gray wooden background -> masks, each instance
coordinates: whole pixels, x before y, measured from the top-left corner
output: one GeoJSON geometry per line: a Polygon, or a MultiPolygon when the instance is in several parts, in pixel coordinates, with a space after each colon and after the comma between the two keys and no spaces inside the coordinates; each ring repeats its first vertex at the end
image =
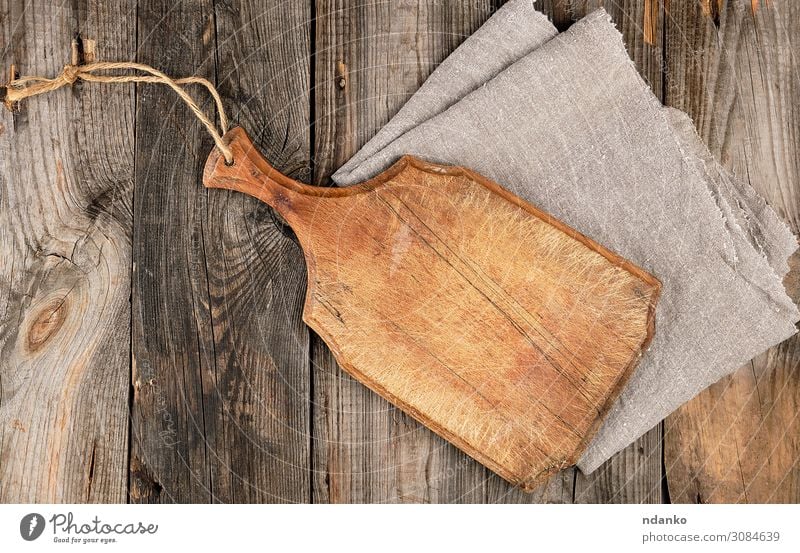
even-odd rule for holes
{"type": "MultiPolygon", "coordinates": [[[[212,144],[202,127],[169,90],[153,85],[83,84],[28,101],[17,114],[0,113],[0,502],[800,502],[800,341],[793,339],[769,351],[692,401],[591,475],[565,470],[533,494],[522,494],[344,374],[322,342],[300,321],[306,273],[300,250],[289,232],[265,205],[241,194],[204,190],[199,172],[212,144]]],[[[94,39],[99,60],[140,60],[176,76],[202,74],[217,84],[235,121],[247,128],[268,158],[286,174],[317,185],[330,185],[328,176],[391,117],[440,61],[492,14],[501,2],[489,0],[295,1],[174,0],[104,1],[0,0],[0,49],[4,66],[14,62],[23,74],[55,75],[68,60],[72,38],[94,39]]],[[[800,3],[790,0],[618,0],[540,0],[539,5],[562,30],[597,5],[605,5],[623,33],[633,60],[662,102],[688,111],[714,154],[765,195],[797,233],[800,229],[800,78],[800,3]]],[[[797,299],[800,261],[795,257],[787,285],[797,299]]]]}

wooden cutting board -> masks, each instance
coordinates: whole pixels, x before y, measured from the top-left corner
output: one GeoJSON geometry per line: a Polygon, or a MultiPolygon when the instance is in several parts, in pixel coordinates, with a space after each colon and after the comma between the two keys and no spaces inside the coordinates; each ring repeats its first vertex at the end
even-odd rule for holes
{"type": "Polygon", "coordinates": [[[439,166],[406,155],[378,177],[351,188],[326,188],[304,185],[276,171],[257,151],[243,129],[233,129],[225,137],[235,156],[230,167],[215,148],[205,166],[204,185],[248,193],[276,209],[294,230],[303,249],[308,268],[308,289],[302,318],[330,347],[341,366],[358,380],[509,481],[529,491],[552,474],[576,462],[634,368],[654,333],[654,313],[661,286],[656,278],[483,177],[464,168],[439,166]]]}

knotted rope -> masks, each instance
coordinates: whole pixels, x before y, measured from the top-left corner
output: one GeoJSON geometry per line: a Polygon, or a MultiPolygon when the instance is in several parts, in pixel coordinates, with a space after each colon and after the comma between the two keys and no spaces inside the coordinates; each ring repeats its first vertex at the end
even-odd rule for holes
{"type": "Polygon", "coordinates": [[[233,162],[232,150],[224,143],[222,136],[228,131],[228,122],[220,96],[215,87],[203,77],[189,77],[174,79],[148,65],[131,62],[93,62],[80,65],[76,64],[65,65],[61,73],[53,79],[35,76],[12,77],[6,85],[5,106],[12,111],[15,104],[26,98],[53,91],[81,80],[88,82],[109,83],[157,83],[169,86],[184,101],[206,128],[228,164],[233,162]],[[221,132],[216,128],[214,123],[203,113],[194,100],[181,85],[198,84],[204,86],[214,99],[219,116],[221,132]],[[107,70],[133,70],[147,75],[99,75],[94,72],[107,70]]]}

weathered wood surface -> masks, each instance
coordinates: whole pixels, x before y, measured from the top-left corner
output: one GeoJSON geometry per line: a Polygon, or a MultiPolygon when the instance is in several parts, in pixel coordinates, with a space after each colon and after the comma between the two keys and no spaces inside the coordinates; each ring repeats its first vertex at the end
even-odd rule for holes
{"type": "MultiPolygon", "coordinates": [[[[522,493],[416,423],[342,372],[334,363],[332,354],[317,340],[314,345],[314,485],[314,497],[326,501],[369,502],[399,501],[452,502],[559,502],[634,499],[661,502],[661,428],[657,427],[588,478],[569,468],[533,494],[522,493]],[[601,482],[611,481],[621,489],[603,490],[601,482]]],[[[317,37],[315,145],[315,184],[326,184],[328,176],[384,125],[448,53],[479,26],[502,2],[317,2],[317,37]]],[[[641,72],[660,95],[662,54],[660,32],[655,46],[644,43],[640,17],[644,8],[640,1],[608,2],[603,3],[620,27],[641,72]]],[[[539,6],[561,30],[600,4],[582,1],[543,0],[539,6]]]]}
{"type": "MultiPolygon", "coordinates": [[[[325,0],[316,2],[315,125],[314,141],[315,163],[314,184],[326,184],[329,176],[392,117],[441,60],[493,13],[495,6],[488,0],[473,2],[385,2],[325,0]]],[[[319,337],[314,336],[312,354],[313,374],[314,498],[326,502],[477,502],[486,501],[489,471],[344,373],[319,337]]],[[[516,493],[499,478],[492,478],[502,490],[498,494],[516,493]]]]}
{"type": "MultiPolygon", "coordinates": [[[[258,202],[224,192],[209,195],[200,185],[203,163],[212,146],[203,128],[175,97],[151,86],[139,91],[136,130],[137,154],[133,236],[132,300],[131,501],[229,502],[309,501],[308,332],[300,319],[306,271],[299,250],[258,202]]],[[[174,75],[199,74],[217,82],[235,121],[262,132],[258,143],[282,171],[303,178],[309,165],[309,18],[307,5],[287,2],[266,13],[259,3],[226,3],[141,1],[138,8],[139,58],[174,75]]]]}
{"type": "MultiPolygon", "coordinates": [[[[341,372],[323,343],[299,322],[306,278],[301,251],[284,225],[263,204],[239,194],[199,189],[200,170],[211,143],[171,94],[148,85],[81,86],[29,103],[18,115],[0,115],[0,501],[126,501],[147,501],[500,502],[800,501],[797,340],[779,346],[668,419],[664,451],[660,425],[590,475],[565,470],[532,494],[523,494],[341,372]],[[769,463],[752,460],[762,447],[775,452],[769,463]]],[[[99,57],[153,62],[172,71],[199,72],[217,81],[235,120],[252,131],[257,146],[276,167],[298,179],[325,186],[328,175],[385,123],[445,55],[485,20],[502,1],[379,1],[254,2],[222,1],[57,4],[0,0],[0,47],[2,68],[13,62],[26,72],[56,73],[64,62],[74,34],[98,39],[99,57]]],[[[662,99],[691,113],[713,152],[765,194],[798,232],[797,137],[799,8],[790,0],[763,1],[754,16],[750,2],[670,1],[668,14],[660,0],[539,0],[561,30],[600,3],[612,14],[641,73],[662,99]]],[[[797,260],[790,281],[797,295],[797,260]]]]}
{"type": "MultiPolygon", "coordinates": [[[[668,18],[666,90],[666,103],[689,112],[711,152],[741,178],[748,180],[787,221],[796,235],[800,230],[800,71],[796,57],[800,48],[800,4],[790,1],[763,3],[754,14],[749,2],[727,2],[710,17],[702,17],[702,7],[688,0],[672,1],[668,18]]],[[[796,336],[750,362],[733,375],[720,381],[667,419],[665,431],[665,466],[670,498],[677,502],[799,502],[800,494],[800,339],[796,336]]],[[[800,257],[795,253],[791,271],[784,284],[796,302],[800,300],[800,257]]]]}
{"type": "MultiPolygon", "coordinates": [[[[125,501],[127,485],[130,316],[131,221],[134,166],[133,116],[135,101],[133,87],[122,86],[107,90],[78,86],[75,90],[49,96],[13,115],[4,110],[0,117],[0,313],[0,502],[125,501]]],[[[129,60],[136,51],[135,27],[127,24],[135,14],[131,6],[108,6],[92,1],[80,6],[42,2],[0,2],[0,28],[4,67],[13,61],[27,73],[56,74],[69,58],[71,40],[77,30],[103,43],[102,55],[129,60]]]]}

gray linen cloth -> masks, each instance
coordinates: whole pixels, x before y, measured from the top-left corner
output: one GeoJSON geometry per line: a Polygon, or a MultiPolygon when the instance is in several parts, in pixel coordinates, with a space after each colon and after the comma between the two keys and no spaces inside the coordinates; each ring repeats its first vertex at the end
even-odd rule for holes
{"type": "Polygon", "coordinates": [[[620,35],[604,10],[594,12],[561,34],[526,0],[511,0],[444,61],[388,125],[332,177],[340,185],[354,184],[377,174],[406,152],[429,160],[473,168],[656,275],[664,285],[656,316],[656,336],[631,380],[577,466],[589,473],[701,390],[771,346],[794,334],[799,313],[780,282],[797,243],[790,231],[758,194],[715,162],[684,113],[661,106],[628,58],[620,35]]]}

